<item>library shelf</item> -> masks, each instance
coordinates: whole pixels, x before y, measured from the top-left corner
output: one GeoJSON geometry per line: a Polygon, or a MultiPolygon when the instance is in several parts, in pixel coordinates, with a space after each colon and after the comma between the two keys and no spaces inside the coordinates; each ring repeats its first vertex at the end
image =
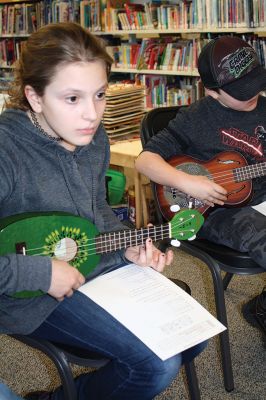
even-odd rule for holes
{"type": "Polygon", "coordinates": [[[107,31],[109,30],[102,31],[98,30],[96,31],[92,31],[93,34],[98,35],[110,35],[114,36],[133,35],[157,35],[174,34],[190,34],[213,33],[235,33],[239,34],[244,33],[255,33],[266,35],[266,27],[257,28],[237,27],[229,27],[227,28],[198,28],[176,29],[153,29],[131,30],[113,30],[107,31]]]}
{"type": "Polygon", "coordinates": [[[147,69],[134,69],[118,67],[112,67],[111,71],[115,73],[122,73],[143,74],[149,74],[160,75],[187,76],[199,77],[197,70],[193,70],[189,69],[185,70],[175,70],[147,69]]]}

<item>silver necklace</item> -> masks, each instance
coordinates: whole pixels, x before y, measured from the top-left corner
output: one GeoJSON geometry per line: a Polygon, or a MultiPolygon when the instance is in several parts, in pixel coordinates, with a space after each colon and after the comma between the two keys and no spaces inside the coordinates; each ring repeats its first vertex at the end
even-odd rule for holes
{"type": "Polygon", "coordinates": [[[56,141],[58,142],[62,140],[60,137],[55,137],[49,134],[43,129],[39,123],[35,114],[31,109],[30,112],[30,116],[31,114],[32,121],[35,127],[45,136],[54,141],[56,141]]]}

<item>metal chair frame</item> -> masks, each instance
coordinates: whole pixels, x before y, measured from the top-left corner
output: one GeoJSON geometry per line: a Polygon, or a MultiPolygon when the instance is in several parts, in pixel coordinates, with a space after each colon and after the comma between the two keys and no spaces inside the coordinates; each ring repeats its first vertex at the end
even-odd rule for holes
{"type": "MultiPolygon", "coordinates": [[[[207,240],[197,239],[191,242],[182,241],[180,248],[189,254],[202,260],[207,266],[211,273],[213,282],[217,319],[228,328],[227,314],[226,310],[224,293],[234,275],[251,275],[261,273],[265,273],[265,270],[252,260],[248,253],[243,253],[224,246],[215,244],[207,240]],[[225,276],[221,276],[224,270],[225,276]]],[[[141,129],[141,138],[143,147],[151,137],[167,126],[169,121],[175,117],[180,108],[176,106],[160,108],[151,110],[143,117],[141,129]]],[[[234,380],[230,347],[229,328],[219,335],[220,341],[222,367],[224,380],[225,389],[229,392],[234,389],[234,380]]],[[[163,218],[160,212],[155,193],[155,185],[151,181],[151,185],[154,196],[157,217],[159,223],[164,223],[163,218]]]]}

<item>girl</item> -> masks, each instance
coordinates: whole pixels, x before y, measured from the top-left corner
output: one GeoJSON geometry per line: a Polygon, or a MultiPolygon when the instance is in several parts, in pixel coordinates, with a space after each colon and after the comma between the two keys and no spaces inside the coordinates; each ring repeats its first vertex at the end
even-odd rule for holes
{"type": "MultiPolygon", "coordinates": [[[[73,22],[46,25],[31,36],[23,48],[7,108],[0,118],[1,155],[0,162],[1,191],[0,196],[0,218],[27,212],[41,212],[56,211],[65,212],[86,218],[95,224],[100,232],[104,232],[125,229],[115,216],[105,200],[105,177],[109,162],[109,142],[101,122],[105,106],[105,93],[112,60],[106,52],[101,41],[73,22]]],[[[0,257],[0,328],[2,333],[22,333],[95,351],[112,360],[106,366],[90,374],[84,374],[75,380],[80,399],[139,399],[151,399],[167,387],[176,375],[184,359],[180,354],[163,362],[130,332],[99,306],[77,290],[85,281],[83,275],[66,261],[53,259],[47,256],[32,256],[17,254],[11,254],[0,257]],[[18,299],[11,295],[24,290],[40,290],[44,292],[42,296],[18,299]]],[[[144,267],[149,266],[159,271],[172,262],[173,252],[163,254],[154,247],[151,240],[147,239],[146,246],[132,247],[102,256],[99,264],[89,276],[90,279],[102,273],[132,262],[144,267]]],[[[63,392],[60,387],[53,394],[30,395],[26,398],[63,400],[63,392]]],[[[192,358],[201,350],[197,347],[186,352],[186,361],[192,358]]]]}

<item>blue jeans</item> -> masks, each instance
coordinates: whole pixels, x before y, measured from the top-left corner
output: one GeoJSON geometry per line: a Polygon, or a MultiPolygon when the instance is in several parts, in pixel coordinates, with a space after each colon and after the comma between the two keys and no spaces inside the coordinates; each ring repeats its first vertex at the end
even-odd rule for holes
{"type": "Polygon", "coordinates": [[[18,396],[13,392],[4,384],[0,382],[0,399],[3,400],[22,400],[22,398],[18,396]]]}
{"type": "MultiPolygon", "coordinates": [[[[94,351],[103,355],[111,360],[107,365],[93,372],[81,375],[75,380],[79,400],[105,400],[109,399],[122,400],[138,400],[151,399],[165,389],[177,375],[181,365],[191,360],[205,348],[206,342],[200,344],[163,362],[133,334],[103,309],[86,296],[78,291],[70,298],[65,298],[41,326],[30,335],[36,338],[42,338],[94,351]]],[[[64,400],[62,386],[53,393],[52,400],[64,400]]]]}

